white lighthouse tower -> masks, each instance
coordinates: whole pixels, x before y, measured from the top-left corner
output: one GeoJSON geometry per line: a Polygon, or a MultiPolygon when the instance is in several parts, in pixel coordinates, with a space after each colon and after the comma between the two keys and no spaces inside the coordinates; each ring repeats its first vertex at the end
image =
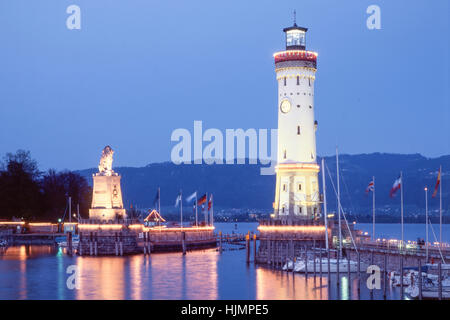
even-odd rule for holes
{"type": "Polygon", "coordinates": [[[294,26],[283,29],[286,35],[286,50],[274,54],[276,77],[278,84],[278,145],[276,175],[276,191],[274,204],[274,218],[283,220],[306,219],[313,219],[319,216],[320,200],[318,182],[319,167],[316,158],[316,142],[315,133],[317,126],[314,115],[314,95],[315,75],[317,68],[317,52],[306,51],[306,34],[308,29],[297,26],[294,20],[294,26]]]}

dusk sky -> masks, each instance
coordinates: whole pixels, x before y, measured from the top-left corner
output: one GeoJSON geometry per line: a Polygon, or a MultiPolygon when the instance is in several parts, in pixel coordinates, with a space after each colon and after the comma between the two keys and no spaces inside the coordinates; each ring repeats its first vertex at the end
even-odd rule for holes
{"type": "Polygon", "coordinates": [[[172,131],[178,128],[193,130],[193,120],[202,120],[204,128],[244,128],[277,128],[277,87],[272,53],[285,49],[283,28],[293,25],[293,10],[297,9],[297,24],[308,28],[307,49],[319,52],[315,98],[316,118],[318,122],[317,145],[319,155],[332,155],[337,144],[341,153],[355,154],[377,152],[402,153],[420,153],[428,157],[450,154],[450,80],[450,8],[448,0],[418,1],[380,0],[328,1],[309,0],[295,1],[175,1],[37,0],[2,0],[0,4],[0,121],[0,156],[21,149],[30,150],[42,169],[82,169],[97,166],[102,148],[110,144],[116,152],[114,166],[142,166],[152,162],[170,161],[170,151],[176,143],[170,141],[172,131]],[[382,30],[370,30],[366,27],[367,7],[373,4],[380,6],[382,30]],[[68,30],[66,7],[76,3],[81,9],[81,30],[68,30]]]}

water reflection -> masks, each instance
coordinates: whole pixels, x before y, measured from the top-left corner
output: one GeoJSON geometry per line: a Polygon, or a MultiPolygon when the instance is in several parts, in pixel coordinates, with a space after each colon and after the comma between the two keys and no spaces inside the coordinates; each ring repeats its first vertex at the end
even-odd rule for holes
{"type": "MultiPolygon", "coordinates": [[[[9,248],[4,254],[0,255],[0,299],[211,299],[291,299],[312,300],[335,299],[370,299],[370,294],[365,285],[365,278],[361,279],[361,293],[358,292],[358,279],[353,273],[349,280],[347,275],[341,275],[340,287],[336,285],[336,274],[330,275],[331,287],[328,289],[328,280],[326,272],[321,279],[318,273],[315,279],[313,275],[294,274],[246,264],[244,251],[226,251],[221,254],[214,250],[188,252],[184,257],[181,253],[154,254],[150,256],[138,255],[122,257],[111,257],[69,256],[57,248],[49,246],[18,246],[9,248]],[[67,274],[67,268],[72,265],[77,265],[80,290],[72,290],[67,287],[67,279],[73,274],[67,274]]],[[[383,299],[382,289],[374,292],[374,299],[383,299]]],[[[395,297],[398,289],[388,289],[388,297],[395,297]]]]}
{"type": "Polygon", "coordinates": [[[326,278],[322,278],[322,287],[320,284],[320,278],[311,276],[307,277],[303,275],[277,271],[264,268],[257,268],[256,273],[256,299],[281,300],[287,300],[291,299],[300,300],[320,300],[328,298],[328,289],[324,284],[328,283],[326,278]]]}

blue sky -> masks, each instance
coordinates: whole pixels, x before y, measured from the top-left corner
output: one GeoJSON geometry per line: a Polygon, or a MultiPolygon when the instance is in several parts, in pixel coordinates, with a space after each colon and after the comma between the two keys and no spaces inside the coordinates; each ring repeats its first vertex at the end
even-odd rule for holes
{"type": "Polygon", "coordinates": [[[284,48],[283,28],[292,25],[292,10],[297,9],[297,23],[308,28],[307,48],[319,52],[315,99],[318,124],[317,144],[319,155],[331,155],[337,143],[342,153],[394,152],[399,153],[418,153],[432,157],[450,153],[449,44],[449,2],[445,0],[426,1],[374,0],[330,1],[318,0],[288,1],[186,1],[65,0],[11,1],[1,0],[0,5],[0,38],[2,42],[0,53],[0,155],[20,148],[30,150],[43,168],[78,169],[97,166],[101,148],[108,144],[116,150],[115,166],[141,166],[151,162],[168,161],[173,144],[169,138],[175,128],[193,129],[193,120],[202,120],[205,128],[275,128],[277,124],[277,91],[272,53],[284,48]],[[366,29],[366,9],[371,3],[381,7],[382,30],[366,29]],[[80,5],[82,18],[81,30],[68,30],[66,8],[72,4],[80,5]]]}

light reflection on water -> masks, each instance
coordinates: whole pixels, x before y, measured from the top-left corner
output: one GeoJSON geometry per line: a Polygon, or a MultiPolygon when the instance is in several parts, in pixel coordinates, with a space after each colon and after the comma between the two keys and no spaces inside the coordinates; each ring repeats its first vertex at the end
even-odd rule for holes
{"type": "MultiPolygon", "coordinates": [[[[332,275],[331,288],[327,287],[328,280],[325,273],[320,286],[320,277],[307,276],[278,271],[246,264],[244,251],[226,251],[221,254],[214,250],[197,251],[189,252],[184,256],[180,253],[153,254],[149,257],[142,255],[136,255],[124,257],[110,257],[68,256],[59,249],[51,246],[22,246],[8,248],[5,254],[0,255],[0,299],[208,299],[212,300],[221,299],[358,299],[357,280],[353,274],[349,286],[347,275],[341,275],[341,287],[336,287],[335,275],[332,275]],[[70,265],[78,265],[80,290],[69,290],[66,283],[69,276],[66,271],[70,265]]],[[[370,299],[369,291],[364,290],[365,280],[361,280],[361,299],[370,299]]],[[[382,299],[382,291],[375,293],[375,299],[382,299]]],[[[391,290],[388,295],[396,297],[396,290],[391,290]]]]}

